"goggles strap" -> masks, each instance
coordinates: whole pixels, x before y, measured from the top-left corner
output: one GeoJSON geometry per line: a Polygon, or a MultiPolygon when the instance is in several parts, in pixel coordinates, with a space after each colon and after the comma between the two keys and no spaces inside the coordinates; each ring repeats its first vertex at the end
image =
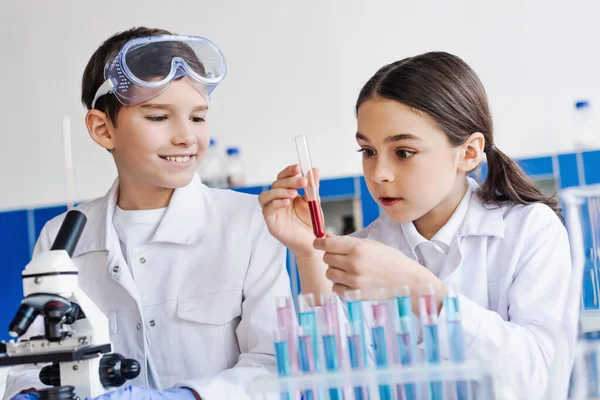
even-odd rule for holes
{"type": "Polygon", "coordinates": [[[94,97],[91,107],[93,110],[95,107],[96,101],[101,97],[112,92],[114,85],[113,81],[111,79],[107,79],[98,89],[94,97]]]}

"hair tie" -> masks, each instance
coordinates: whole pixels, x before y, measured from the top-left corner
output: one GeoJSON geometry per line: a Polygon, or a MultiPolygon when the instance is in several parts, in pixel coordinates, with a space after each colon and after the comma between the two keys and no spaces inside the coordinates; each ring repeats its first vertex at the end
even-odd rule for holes
{"type": "Polygon", "coordinates": [[[496,149],[496,148],[495,144],[493,144],[489,146],[487,150],[484,151],[484,153],[488,153],[491,152],[491,151],[496,149]]]}

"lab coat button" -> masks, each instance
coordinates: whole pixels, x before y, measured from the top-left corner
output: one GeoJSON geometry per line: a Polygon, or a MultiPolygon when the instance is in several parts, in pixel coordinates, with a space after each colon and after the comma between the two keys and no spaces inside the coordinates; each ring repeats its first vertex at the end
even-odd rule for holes
{"type": "Polygon", "coordinates": [[[150,326],[153,327],[155,326],[155,322],[154,320],[150,320],[149,323],[150,326]]]}
{"type": "Polygon", "coordinates": [[[141,328],[141,323],[137,323],[136,328],[138,330],[142,329],[141,328]]]}
{"type": "Polygon", "coordinates": [[[144,257],[141,257],[139,260],[140,263],[143,264],[147,261],[146,260],[144,257]]]}
{"type": "Polygon", "coordinates": [[[119,266],[115,266],[114,265],[113,270],[114,273],[118,273],[120,268],[119,266]]]}

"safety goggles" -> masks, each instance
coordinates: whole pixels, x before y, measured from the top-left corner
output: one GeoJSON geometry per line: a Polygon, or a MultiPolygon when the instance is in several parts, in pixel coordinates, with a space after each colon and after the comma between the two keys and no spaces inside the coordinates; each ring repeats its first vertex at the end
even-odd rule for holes
{"type": "Polygon", "coordinates": [[[169,83],[184,76],[188,77],[198,91],[207,98],[212,91],[225,77],[227,68],[224,56],[217,46],[206,38],[189,36],[173,35],[160,35],[133,39],[125,44],[114,58],[106,64],[104,71],[105,82],[98,88],[92,103],[92,109],[100,97],[112,93],[124,106],[133,106],[147,101],[163,92],[169,83]]]}

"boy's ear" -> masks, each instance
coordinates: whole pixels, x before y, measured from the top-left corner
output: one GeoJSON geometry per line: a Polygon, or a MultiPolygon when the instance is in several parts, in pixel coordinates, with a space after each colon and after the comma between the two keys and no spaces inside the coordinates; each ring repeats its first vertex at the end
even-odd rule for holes
{"type": "Polygon", "coordinates": [[[85,121],[89,133],[92,139],[102,147],[112,152],[115,146],[113,134],[113,126],[106,113],[99,110],[93,109],[87,112],[85,121]]]}
{"type": "Polygon", "coordinates": [[[483,157],[484,153],[485,139],[482,133],[476,132],[469,136],[469,137],[461,146],[461,158],[459,161],[459,169],[465,172],[471,171],[479,165],[483,157]]]}

